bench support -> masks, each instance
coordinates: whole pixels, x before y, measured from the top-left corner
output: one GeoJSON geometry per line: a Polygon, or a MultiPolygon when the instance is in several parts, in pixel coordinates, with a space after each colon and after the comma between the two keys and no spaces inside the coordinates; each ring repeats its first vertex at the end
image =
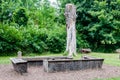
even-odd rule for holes
{"type": "Polygon", "coordinates": [[[16,58],[12,58],[11,61],[13,65],[15,71],[16,71],[21,74],[24,73],[28,72],[27,71],[27,61],[20,59],[16,58]]]}
{"type": "Polygon", "coordinates": [[[82,60],[44,60],[43,64],[44,68],[44,71],[47,72],[52,72],[67,71],[79,70],[94,69],[98,69],[102,68],[102,66],[104,59],[86,59],[82,60]]]}

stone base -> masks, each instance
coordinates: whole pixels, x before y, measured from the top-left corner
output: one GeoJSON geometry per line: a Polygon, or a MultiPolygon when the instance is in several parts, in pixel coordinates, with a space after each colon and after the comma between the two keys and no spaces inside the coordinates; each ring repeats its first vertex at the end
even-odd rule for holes
{"type": "Polygon", "coordinates": [[[56,57],[58,56],[54,57],[56,56],[52,57],[54,56],[48,57],[49,56],[44,56],[42,57],[36,57],[22,58],[22,59],[27,61],[27,63],[29,67],[32,66],[42,66],[43,64],[43,60],[47,60],[45,59],[50,60],[64,59],[73,59],[65,56],[60,56],[56,57]]]}
{"type": "Polygon", "coordinates": [[[27,61],[20,59],[16,58],[12,58],[11,60],[15,71],[18,71],[16,72],[23,74],[21,73],[26,73],[27,71],[27,61]]]}
{"type": "Polygon", "coordinates": [[[46,72],[51,72],[66,71],[78,70],[93,69],[97,69],[101,68],[103,63],[104,59],[86,59],[84,60],[44,60],[43,65],[45,73],[46,72]]]}
{"type": "Polygon", "coordinates": [[[21,73],[26,73],[27,71],[27,67],[36,66],[42,66],[43,65],[43,61],[44,59],[51,60],[65,59],[73,59],[65,56],[59,56],[57,57],[36,57],[22,58],[11,58],[11,61],[13,65],[15,71],[18,71],[16,72],[23,74],[21,73]]]}

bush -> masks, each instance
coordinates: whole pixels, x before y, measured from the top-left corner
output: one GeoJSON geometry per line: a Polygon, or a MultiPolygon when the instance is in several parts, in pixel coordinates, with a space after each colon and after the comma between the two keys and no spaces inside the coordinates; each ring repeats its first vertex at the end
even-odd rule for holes
{"type": "Polygon", "coordinates": [[[0,50],[1,52],[12,51],[17,50],[19,45],[17,43],[21,42],[23,38],[22,34],[21,33],[18,29],[13,26],[9,26],[8,24],[1,24],[0,27],[0,50]]]}
{"type": "Polygon", "coordinates": [[[55,27],[54,30],[49,31],[48,37],[46,41],[47,46],[49,51],[54,52],[56,53],[61,52],[64,50],[65,50],[65,43],[66,45],[65,40],[66,40],[65,35],[66,37],[65,27],[64,26],[62,27],[55,27]]]}
{"type": "Polygon", "coordinates": [[[17,9],[15,13],[14,11],[14,18],[13,16],[15,23],[16,23],[20,26],[23,25],[23,26],[27,25],[28,19],[28,15],[27,17],[26,10],[23,8],[19,8],[18,11],[17,9]]]}
{"type": "Polygon", "coordinates": [[[47,29],[43,28],[38,29],[40,28],[36,26],[30,26],[28,27],[24,28],[26,27],[21,28],[21,30],[23,34],[24,38],[22,42],[20,43],[21,45],[21,49],[22,49],[28,52],[37,52],[41,53],[41,52],[45,51],[46,47],[45,41],[47,37],[47,29]]]}
{"type": "Polygon", "coordinates": [[[88,42],[85,40],[81,38],[83,37],[79,34],[78,33],[76,37],[77,41],[77,46],[78,50],[81,48],[89,48],[90,47],[88,42]]]}

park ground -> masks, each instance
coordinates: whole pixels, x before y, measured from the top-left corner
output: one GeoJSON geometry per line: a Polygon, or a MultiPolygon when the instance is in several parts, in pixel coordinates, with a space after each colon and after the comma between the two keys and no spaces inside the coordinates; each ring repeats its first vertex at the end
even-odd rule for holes
{"type": "MultiPolygon", "coordinates": [[[[28,68],[28,73],[26,73],[22,75],[21,75],[14,71],[11,63],[9,59],[12,57],[16,57],[14,56],[1,56],[0,59],[0,80],[120,80],[120,63],[119,54],[115,53],[90,53],[92,54],[87,54],[87,56],[91,56],[99,58],[103,58],[105,59],[104,64],[102,68],[103,69],[92,70],[88,70],[72,71],[60,72],[52,73],[48,73],[44,72],[43,67],[32,67],[28,68]]],[[[46,54],[39,54],[41,55],[35,54],[37,55],[33,54],[25,55],[26,56],[62,56],[62,54],[54,54],[48,53],[46,54]]],[[[80,57],[86,55],[84,54],[78,54],[78,56],[73,58],[77,59],[80,59],[80,57]]]]}

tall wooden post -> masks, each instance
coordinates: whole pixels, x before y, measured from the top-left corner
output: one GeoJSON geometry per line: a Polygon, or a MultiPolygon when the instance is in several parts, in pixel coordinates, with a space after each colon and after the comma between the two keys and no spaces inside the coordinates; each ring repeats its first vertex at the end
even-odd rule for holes
{"type": "Polygon", "coordinates": [[[76,7],[72,4],[66,4],[65,11],[64,16],[65,14],[66,21],[67,35],[67,41],[66,52],[68,52],[70,57],[72,57],[74,53],[75,56],[76,54],[76,30],[75,26],[76,20],[76,7]]]}

